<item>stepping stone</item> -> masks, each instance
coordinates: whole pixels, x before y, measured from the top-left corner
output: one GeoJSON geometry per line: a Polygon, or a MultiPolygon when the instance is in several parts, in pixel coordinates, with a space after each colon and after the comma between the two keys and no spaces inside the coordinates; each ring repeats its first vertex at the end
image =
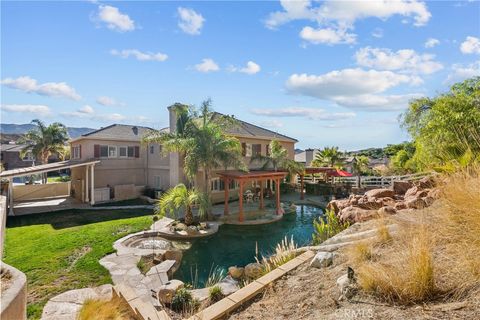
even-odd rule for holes
{"type": "Polygon", "coordinates": [[[174,260],[166,260],[161,263],[153,267],[148,271],[146,275],[148,276],[154,274],[166,273],[175,265],[176,261],[174,260]]]}

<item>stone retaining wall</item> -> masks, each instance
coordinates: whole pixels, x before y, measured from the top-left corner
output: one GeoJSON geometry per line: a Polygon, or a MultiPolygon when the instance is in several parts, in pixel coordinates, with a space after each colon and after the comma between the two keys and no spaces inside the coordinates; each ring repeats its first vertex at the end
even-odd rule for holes
{"type": "Polygon", "coordinates": [[[27,290],[27,280],[25,274],[13,267],[1,262],[1,268],[6,270],[10,273],[11,277],[11,282],[9,287],[2,293],[0,297],[1,303],[1,308],[0,319],[5,320],[26,320],[27,290]]]}

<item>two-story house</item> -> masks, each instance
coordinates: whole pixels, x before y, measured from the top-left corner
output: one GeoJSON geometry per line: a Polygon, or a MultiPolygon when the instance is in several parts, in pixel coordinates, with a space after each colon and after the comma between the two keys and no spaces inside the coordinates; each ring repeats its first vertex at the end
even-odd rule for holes
{"type": "MultiPolygon", "coordinates": [[[[95,201],[99,201],[113,199],[118,200],[136,197],[144,187],[148,187],[165,190],[181,182],[186,182],[182,167],[183,161],[178,153],[163,153],[160,144],[142,144],[142,137],[152,128],[130,125],[114,124],[81,136],[70,141],[72,160],[82,160],[97,159],[101,160],[94,168],[95,201]]],[[[287,149],[289,158],[294,159],[294,145],[297,140],[240,120],[238,120],[238,125],[231,128],[228,133],[232,134],[240,140],[245,164],[251,169],[259,168],[260,163],[251,163],[250,158],[256,154],[268,155],[268,144],[274,139],[278,140],[287,149]]],[[[72,190],[75,197],[81,200],[86,200],[84,191],[84,187],[92,177],[87,177],[88,170],[81,168],[72,168],[72,190]]],[[[213,201],[222,201],[224,194],[223,182],[216,177],[214,172],[211,183],[213,201]]],[[[176,131],[176,117],[174,108],[169,107],[169,127],[161,130],[170,131],[176,131]]],[[[203,187],[203,174],[200,170],[193,184],[199,187],[203,187]]],[[[236,186],[231,185],[232,197],[236,186]]]]}

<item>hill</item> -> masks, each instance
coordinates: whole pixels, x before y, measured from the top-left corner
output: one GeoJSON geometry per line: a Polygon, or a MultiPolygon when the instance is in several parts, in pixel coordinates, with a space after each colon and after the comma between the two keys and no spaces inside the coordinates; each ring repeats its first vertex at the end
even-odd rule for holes
{"type": "MultiPolygon", "coordinates": [[[[35,127],[33,124],[2,124],[4,123],[0,124],[0,132],[5,135],[6,134],[14,134],[19,135],[23,134],[32,129],[35,127]]],[[[68,133],[71,138],[75,138],[79,136],[90,132],[96,130],[96,129],[89,128],[83,127],[67,127],[68,133]]]]}

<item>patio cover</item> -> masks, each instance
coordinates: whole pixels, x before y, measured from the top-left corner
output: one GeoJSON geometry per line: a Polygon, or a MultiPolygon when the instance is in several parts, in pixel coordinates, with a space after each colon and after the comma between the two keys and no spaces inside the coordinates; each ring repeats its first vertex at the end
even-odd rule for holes
{"type": "Polygon", "coordinates": [[[0,178],[10,178],[23,176],[36,174],[60,170],[67,169],[80,166],[91,165],[95,164],[100,163],[100,160],[88,160],[82,161],[68,160],[66,161],[56,162],[34,166],[9,170],[4,171],[0,173],[0,178]]]}

